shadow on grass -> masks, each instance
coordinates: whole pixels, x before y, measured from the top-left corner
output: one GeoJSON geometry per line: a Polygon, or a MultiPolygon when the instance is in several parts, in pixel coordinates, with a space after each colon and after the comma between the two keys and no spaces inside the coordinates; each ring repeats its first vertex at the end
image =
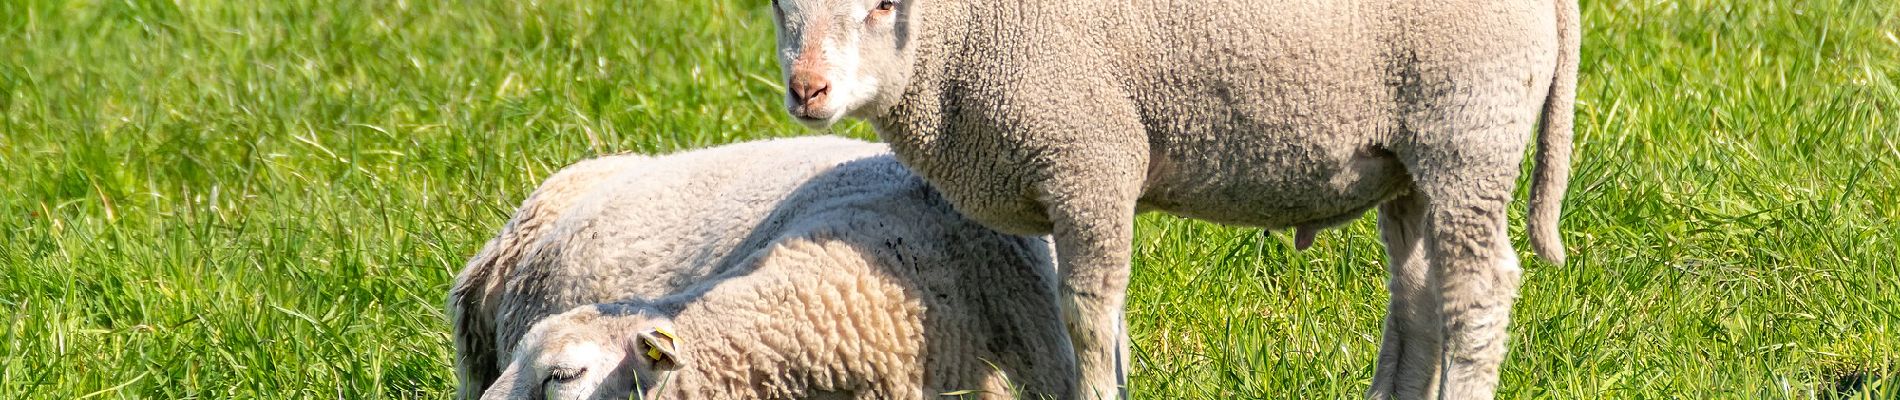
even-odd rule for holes
{"type": "Polygon", "coordinates": [[[1822,382],[1821,394],[1820,398],[1834,400],[1900,400],[1900,385],[1896,385],[1894,381],[1877,373],[1866,371],[1854,371],[1850,370],[1834,372],[1831,382],[1822,382]]]}

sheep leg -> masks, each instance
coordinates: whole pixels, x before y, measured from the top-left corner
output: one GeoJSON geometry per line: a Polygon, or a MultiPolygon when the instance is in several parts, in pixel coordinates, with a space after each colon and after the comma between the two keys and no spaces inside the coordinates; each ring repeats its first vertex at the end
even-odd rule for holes
{"type": "Polygon", "coordinates": [[[1436,285],[1443,341],[1438,399],[1493,399],[1500,366],[1506,354],[1510,310],[1520,283],[1521,270],[1507,235],[1507,212],[1522,156],[1523,134],[1531,131],[1529,125],[1502,124],[1498,128],[1469,131],[1459,135],[1425,135],[1455,140],[1431,146],[1414,160],[1419,195],[1427,199],[1424,215],[1427,237],[1424,243],[1429,270],[1425,281],[1436,285]]]}
{"type": "Polygon", "coordinates": [[[1389,258],[1389,272],[1388,289],[1391,295],[1384,327],[1383,340],[1372,384],[1367,396],[1372,399],[1421,399],[1437,392],[1440,372],[1441,322],[1439,314],[1440,301],[1436,282],[1432,281],[1422,242],[1426,236],[1424,199],[1416,195],[1410,195],[1387,202],[1379,207],[1378,224],[1389,258]]]}
{"type": "Polygon", "coordinates": [[[1078,397],[1086,399],[1126,398],[1125,386],[1126,380],[1125,362],[1131,355],[1124,353],[1123,309],[1129,276],[1130,250],[1135,207],[1132,195],[1123,202],[1103,202],[1097,207],[1051,207],[1060,209],[1051,213],[1061,278],[1064,320],[1067,325],[1081,374],[1078,397]]]}
{"type": "Polygon", "coordinates": [[[1520,283],[1521,273],[1518,260],[1506,234],[1504,205],[1509,201],[1503,201],[1489,207],[1489,213],[1478,213],[1469,208],[1453,206],[1436,208],[1431,212],[1432,236],[1431,256],[1442,300],[1440,311],[1444,318],[1445,338],[1445,372],[1440,376],[1443,399],[1488,399],[1494,396],[1501,364],[1507,352],[1508,326],[1511,307],[1520,283]]]}

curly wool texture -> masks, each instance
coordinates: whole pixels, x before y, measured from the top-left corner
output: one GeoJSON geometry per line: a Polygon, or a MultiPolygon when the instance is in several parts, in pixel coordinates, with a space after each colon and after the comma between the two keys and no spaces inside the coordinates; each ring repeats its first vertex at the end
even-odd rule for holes
{"type": "Polygon", "coordinates": [[[544,183],[503,230],[464,270],[451,293],[462,398],[475,398],[491,381],[497,388],[533,382],[501,377],[513,356],[538,349],[514,349],[535,321],[589,303],[623,302],[669,316],[683,342],[679,350],[683,362],[660,398],[915,398],[930,393],[967,389],[1008,394],[1012,384],[1033,393],[1064,395],[1073,385],[1073,358],[1056,309],[1049,248],[1043,239],[1000,234],[967,220],[878,145],[837,138],[799,138],[740,144],[659,157],[608,158],[576,164],[544,183]]]}
{"type": "MultiPolygon", "coordinates": [[[[1298,230],[1296,246],[1310,246],[1316,230],[1353,220],[1378,206],[1393,277],[1385,340],[1370,396],[1376,398],[1491,398],[1505,350],[1509,311],[1520,280],[1518,261],[1506,233],[1508,210],[1531,134],[1538,133],[1537,171],[1531,184],[1529,235],[1536,252],[1555,263],[1564,258],[1556,226],[1568,173],[1579,27],[1576,0],[1304,1],[1300,0],[982,2],[946,0],[903,1],[860,15],[864,2],[849,0],[779,0],[779,55],[789,81],[826,70],[832,87],[880,86],[874,95],[826,101],[872,123],[898,156],[973,219],[1000,230],[1026,234],[1052,233],[1061,258],[1066,317],[1089,395],[1114,397],[1122,388],[1128,354],[1115,348],[1127,286],[1134,213],[1148,209],[1221,223],[1298,230]]],[[[812,118],[813,107],[790,103],[788,111],[812,118]]]]}
{"type": "Polygon", "coordinates": [[[739,261],[727,257],[747,236],[732,234],[756,228],[791,188],[837,164],[886,152],[881,146],[840,138],[816,138],[739,144],[715,150],[689,151],[657,158],[641,155],[615,155],[575,163],[550,177],[528,197],[500,233],[468,262],[450,290],[449,309],[457,351],[458,398],[472,399],[501,372],[522,333],[537,319],[580,305],[634,298],[655,298],[675,292],[739,261]]]}
{"type": "Polygon", "coordinates": [[[682,337],[699,338],[682,347],[687,364],[657,397],[793,399],[828,393],[863,399],[917,398],[957,390],[974,390],[1003,398],[1020,387],[1030,395],[1064,395],[1074,372],[1057,312],[1045,242],[991,233],[952,214],[931,192],[915,191],[867,198],[849,206],[809,215],[814,229],[789,232],[751,263],[757,269],[713,285],[707,292],[663,299],[651,308],[681,310],[672,318],[682,337]],[[936,212],[921,213],[900,208],[933,203],[936,212]]]}
{"type": "Polygon", "coordinates": [[[1373,207],[1428,183],[1448,185],[1512,178],[1537,122],[1545,119],[1534,187],[1532,233],[1539,254],[1556,261],[1563,258],[1555,227],[1568,169],[1576,58],[1575,5],[1573,0],[1518,2],[1471,0],[1443,2],[1249,0],[1237,2],[1089,2],[978,4],[956,1],[905,1],[907,17],[897,36],[914,52],[907,60],[861,60],[866,64],[904,63],[902,78],[881,81],[893,86],[850,114],[871,121],[900,158],[980,222],[1019,233],[1047,233],[1054,229],[1049,212],[1071,197],[1138,199],[1140,207],[1209,221],[1271,228],[1324,227],[1351,221],[1373,207]],[[1438,176],[1463,169],[1483,170],[1486,176],[1438,176]],[[1489,170],[1492,164],[1510,166],[1509,172],[1489,170]]]}

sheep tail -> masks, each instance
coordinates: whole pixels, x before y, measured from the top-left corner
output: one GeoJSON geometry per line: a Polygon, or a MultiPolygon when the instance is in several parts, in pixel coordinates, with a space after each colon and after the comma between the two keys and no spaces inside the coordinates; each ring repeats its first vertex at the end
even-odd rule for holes
{"type": "Polygon", "coordinates": [[[1577,0],[1555,0],[1558,44],[1558,54],[1556,66],[1542,113],[1530,193],[1530,217],[1528,221],[1529,239],[1536,253],[1549,262],[1561,265],[1565,257],[1559,226],[1562,203],[1570,176],[1570,160],[1572,151],[1574,112],[1580,41],[1580,12],[1577,0]]]}

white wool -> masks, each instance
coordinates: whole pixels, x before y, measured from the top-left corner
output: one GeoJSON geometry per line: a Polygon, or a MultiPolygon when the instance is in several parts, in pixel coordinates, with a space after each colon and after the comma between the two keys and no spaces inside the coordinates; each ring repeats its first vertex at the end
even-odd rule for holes
{"type": "Polygon", "coordinates": [[[527,201],[501,234],[468,264],[451,292],[461,398],[474,398],[491,382],[488,398],[507,398],[546,391],[593,398],[624,396],[638,382],[666,381],[666,385],[647,394],[668,398],[892,398],[970,389],[1006,397],[1011,390],[1064,397],[1074,388],[1074,360],[1059,318],[1047,240],[998,233],[966,219],[878,145],[837,138],[801,138],[738,144],[657,157],[619,156],[579,163],[550,178],[527,201]],[[661,363],[649,358],[643,333],[670,351],[661,363]],[[554,369],[581,370],[571,382],[545,379],[554,369]],[[595,346],[600,351],[574,352],[575,346],[595,346]]]}

